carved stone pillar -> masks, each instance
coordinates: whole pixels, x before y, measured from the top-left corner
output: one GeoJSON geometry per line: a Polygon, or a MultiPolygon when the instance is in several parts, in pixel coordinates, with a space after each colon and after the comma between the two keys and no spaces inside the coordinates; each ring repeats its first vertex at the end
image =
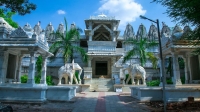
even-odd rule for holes
{"type": "Polygon", "coordinates": [[[174,63],[173,70],[173,75],[174,73],[173,78],[173,83],[175,86],[178,85],[182,85],[182,83],[180,77],[180,72],[178,60],[178,54],[174,53],[172,53],[173,58],[172,56],[173,60],[173,65],[174,63]]]}
{"type": "Polygon", "coordinates": [[[29,68],[28,79],[27,83],[29,84],[33,84],[34,86],[35,82],[34,78],[35,74],[35,51],[31,51],[30,54],[30,61],[29,68]]]}
{"type": "Polygon", "coordinates": [[[92,32],[89,32],[89,41],[92,41],[92,32]]]}
{"type": "Polygon", "coordinates": [[[189,67],[188,62],[188,56],[187,55],[182,57],[184,61],[184,66],[185,64],[184,68],[185,78],[185,84],[188,84],[189,82],[189,71],[188,73],[189,69],[188,65],[189,67]]]}
{"type": "Polygon", "coordinates": [[[90,30],[89,35],[89,41],[92,41],[93,32],[92,29],[92,22],[91,21],[88,23],[89,25],[88,29],[90,30]]]}
{"type": "Polygon", "coordinates": [[[189,83],[192,83],[192,78],[191,67],[190,63],[191,61],[190,57],[191,59],[191,55],[189,53],[187,57],[188,63],[188,73],[189,73],[188,77],[189,75],[188,79],[189,83]]]}
{"type": "Polygon", "coordinates": [[[88,29],[92,30],[92,22],[91,21],[87,24],[89,24],[89,28],[88,29]]]}
{"type": "Polygon", "coordinates": [[[21,82],[21,63],[23,56],[21,53],[19,56],[18,54],[18,61],[17,74],[17,82],[21,82]]]}
{"type": "Polygon", "coordinates": [[[91,67],[91,62],[93,58],[91,57],[89,57],[88,60],[88,67],[91,67]]]}
{"type": "Polygon", "coordinates": [[[47,85],[46,80],[46,75],[47,65],[46,67],[47,60],[47,56],[46,55],[42,55],[42,61],[43,59],[42,64],[42,71],[40,83],[46,85],[47,85]]]}
{"type": "Polygon", "coordinates": [[[115,42],[116,40],[116,35],[114,31],[113,30],[111,35],[112,37],[112,41],[115,42]]]}
{"type": "Polygon", "coordinates": [[[6,73],[7,65],[8,58],[6,57],[8,57],[5,49],[0,49],[0,84],[4,84],[5,82],[6,73]]]}
{"type": "Polygon", "coordinates": [[[115,62],[116,58],[115,60],[115,57],[112,57],[111,60],[111,66],[113,66],[115,62]]]}

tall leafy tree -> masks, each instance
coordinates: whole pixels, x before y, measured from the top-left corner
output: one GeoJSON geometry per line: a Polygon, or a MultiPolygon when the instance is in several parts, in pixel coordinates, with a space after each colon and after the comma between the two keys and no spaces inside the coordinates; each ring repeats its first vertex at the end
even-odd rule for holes
{"type": "Polygon", "coordinates": [[[24,15],[30,13],[31,13],[31,11],[36,9],[36,5],[32,3],[29,2],[29,0],[0,0],[0,5],[1,9],[5,12],[9,11],[10,12],[18,13],[20,15],[24,15]]]}
{"type": "Polygon", "coordinates": [[[12,27],[17,28],[18,28],[18,24],[12,20],[12,16],[16,13],[12,12],[10,12],[4,13],[4,12],[1,8],[0,11],[0,17],[4,18],[5,21],[9,23],[7,24],[10,24],[12,27]]]}
{"type": "Polygon", "coordinates": [[[142,65],[143,67],[146,62],[149,57],[149,59],[152,63],[154,69],[155,68],[157,67],[157,61],[158,59],[156,58],[152,52],[147,52],[147,49],[158,45],[156,42],[153,41],[151,42],[147,40],[149,39],[145,38],[140,38],[139,40],[133,39],[127,39],[129,40],[125,41],[125,44],[128,44],[133,46],[131,50],[127,52],[128,53],[124,56],[123,63],[124,63],[129,60],[134,56],[139,56],[140,58],[141,67],[142,65]]]}
{"type": "Polygon", "coordinates": [[[88,57],[85,50],[82,48],[78,46],[72,44],[75,42],[79,40],[80,38],[80,32],[79,34],[80,29],[74,28],[72,28],[68,30],[66,18],[64,18],[66,30],[67,31],[63,34],[62,34],[58,32],[53,33],[53,34],[56,38],[56,40],[51,46],[49,51],[53,53],[55,57],[58,53],[62,53],[65,63],[69,61],[67,60],[74,57],[73,56],[74,51],[76,51],[80,53],[84,62],[87,62],[88,58],[88,57]]]}
{"type": "MultiPolygon", "coordinates": [[[[199,9],[200,4],[199,0],[152,0],[152,2],[158,3],[166,7],[167,8],[165,13],[170,17],[174,20],[172,21],[179,23],[184,26],[186,25],[190,25],[196,27],[195,30],[189,33],[187,34],[189,35],[184,35],[190,40],[200,40],[200,12],[200,7],[199,9]]],[[[200,54],[200,49],[197,49],[195,54],[200,54]]],[[[200,44],[200,41],[196,41],[196,44],[200,44]]]]}

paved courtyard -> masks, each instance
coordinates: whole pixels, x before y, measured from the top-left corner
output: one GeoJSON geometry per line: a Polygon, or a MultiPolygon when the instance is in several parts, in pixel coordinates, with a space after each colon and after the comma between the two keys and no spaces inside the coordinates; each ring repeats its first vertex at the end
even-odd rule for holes
{"type": "Polygon", "coordinates": [[[72,110],[75,112],[82,112],[80,111],[89,112],[135,112],[148,112],[148,110],[145,105],[138,104],[137,101],[130,97],[130,95],[120,95],[119,93],[111,92],[88,92],[84,94],[79,98],[78,98],[75,104],[77,106],[72,110]]]}
{"type": "Polygon", "coordinates": [[[149,112],[153,111],[143,103],[138,102],[138,101],[130,96],[130,92],[129,94],[112,92],[87,92],[83,93],[77,93],[77,96],[74,98],[69,102],[47,102],[43,104],[9,104],[13,107],[14,111],[15,112],[28,112],[26,111],[33,112],[79,112],[149,112]]]}

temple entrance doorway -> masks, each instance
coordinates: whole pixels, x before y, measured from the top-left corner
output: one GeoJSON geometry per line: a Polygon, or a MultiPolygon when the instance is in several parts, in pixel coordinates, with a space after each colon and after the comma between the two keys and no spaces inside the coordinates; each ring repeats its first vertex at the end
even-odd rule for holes
{"type": "Polygon", "coordinates": [[[200,68],[199,70],[200,67],[198,61],[199,63],[199,56],[193,56],[190,58],[190,62],[191,70],[192,80],[200,80],[200,74],[199,76],[200,72],[200,68]]]}
{"type": "Polygon", "coordinates": [[[103,58],[93,58],[92,63],[92,78],[111,78],[111,63],[110,58],[105,58],[107,57],[103,58]]]}
{"type": "Polygon", "coordinates": [[[15,79],[16,72],[16,68],[17,56],[12,54],[9,54],[8,59],[7,73],[6,78],[9,79],[15,79]]]}
{"type": "Polygon", "coordinates": [[[108,66],[107,61],[96,61],[95,67],[96,65],[95,69],[96,67],[95,72],[95,74],[101,76],[99,77],[103,76],[108,75],[108,66]]]}

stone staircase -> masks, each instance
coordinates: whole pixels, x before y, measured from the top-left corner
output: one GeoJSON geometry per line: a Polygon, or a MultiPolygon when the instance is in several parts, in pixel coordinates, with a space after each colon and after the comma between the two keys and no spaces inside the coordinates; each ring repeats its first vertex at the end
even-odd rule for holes
{"type": "Polygon", "coordinates": [[[113,85],[114,85],[111,78],[92,78],[91,82],[90,86],[91,84],[90,89],[90,91],[95,91],[93,90],[98,91],[105,91],[103,92],[110,91],[114,91],[114,89],[113,85]]]}

